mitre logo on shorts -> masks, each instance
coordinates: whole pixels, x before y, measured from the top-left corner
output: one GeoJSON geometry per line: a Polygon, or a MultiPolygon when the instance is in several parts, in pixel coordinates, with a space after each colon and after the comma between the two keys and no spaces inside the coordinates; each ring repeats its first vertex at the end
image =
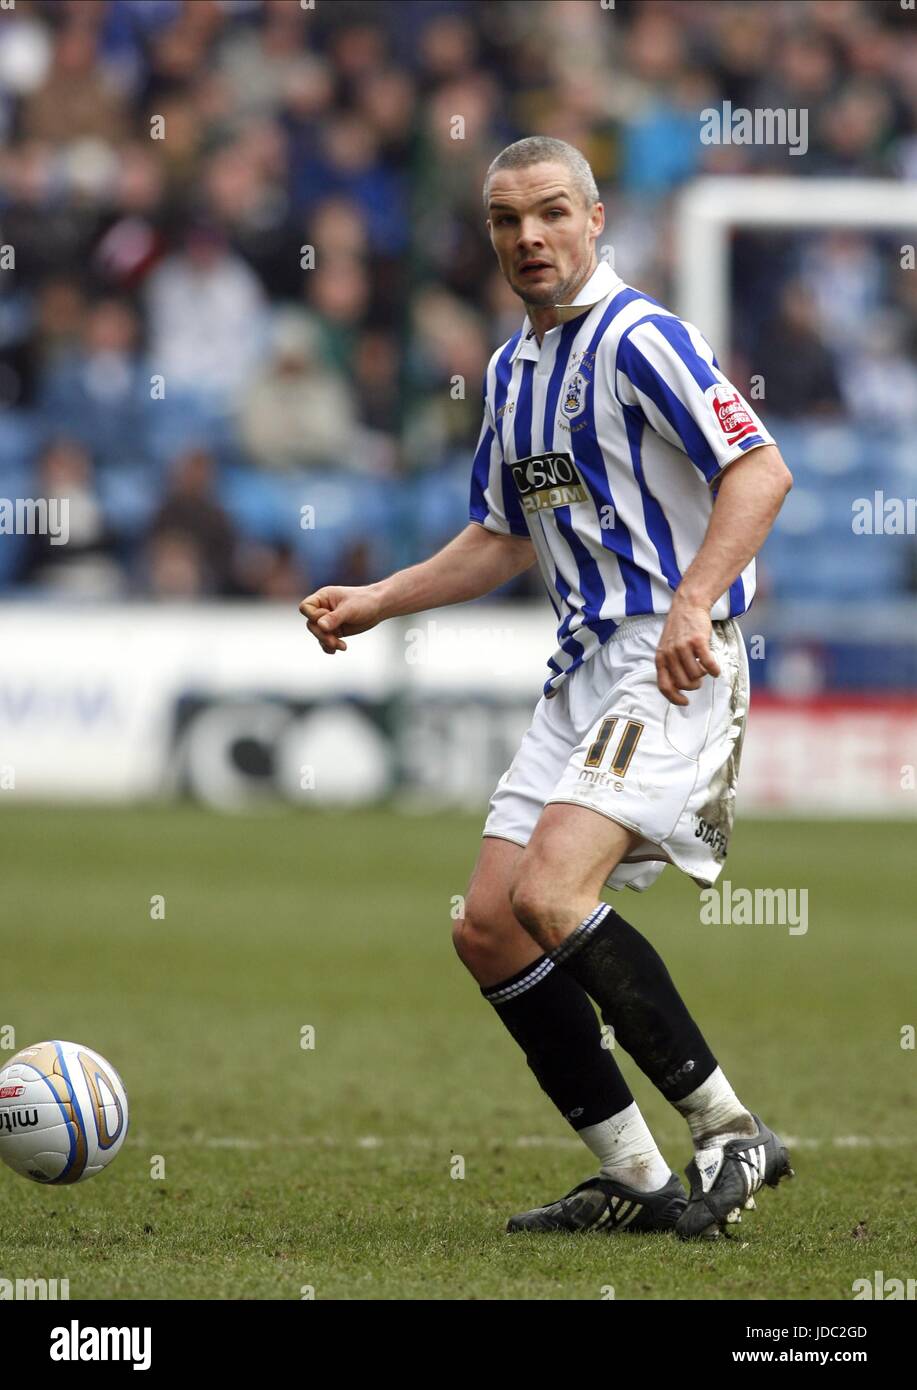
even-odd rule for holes
{"type": "Polygon", "coordinates": [[[588,500],[588,496],[583,480],[571,455],[563,452],[553,452],[519,459],[510,466],[524,511],[529,513],[556,508],[588,500]]]}
{"type": "Polygon", "coordinates": [[[706,389],[705,398],[712,407],[727,441],[731,445],[756,432],[757,428],[748,408],[737,392],[722,384],[718,383],[706,389]]]}

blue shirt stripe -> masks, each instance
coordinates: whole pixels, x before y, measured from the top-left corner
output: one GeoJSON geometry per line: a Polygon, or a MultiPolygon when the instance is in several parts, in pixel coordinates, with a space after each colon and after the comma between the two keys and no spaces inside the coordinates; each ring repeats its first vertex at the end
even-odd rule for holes
{"type": "MultiPolygon", "coordinates": [[[[700,428],[676,394],[657,372],[630,339],[631,328],[622,338],[618,348],[616,368],[626,376],[634,386],[652,401],[680,438],[688,456],[709,482],[718,476],[720,469],[717,459],[700,428]]],[[[654,317],[653,322],[658,324],[659,320],[654,317]]]]}
{"type": "MultiPolygon", "coordinates": [[[[586,428],[576,433],[575,456],[581,467],[601,519],[603,505],[612,507],[613,526],[600,526],[602,545],[616,555],[625,587],[625,611],[628,616],[653,613],[652,592],[648,575],[634,563],[632,537],[615,504],[602,451],[597,436],[595,418],[595,383],[587,390],[584,414],[586,428]]],[[[615,304],[622,296],[616,296],[607,307],[589,345],[586,355],[594,361],[600,340],[618,311],[615,304]]]]}
{"type": "MultiPolygon", "coordinates": [[[[503,413],[512,373],[510,358],[521,335],[518,331],[503,348],[497,363],[494,417],[501,454],[501,483],[505,516],[511,533],[528,537],[529,533],[509,467],[505,461],[503,445],[503,413]]],[[[472,521],[483,521],[488,513],[484,492],[489,477],[491,453],[494,433],[489,426],[475,458],[472,473],[472,488],[469,515],[472,521]]]]}
{"type": "Polygon", "coordinates": [[[483,523],[487,517],[488,509],[484,494],[488,483],[494,431],[488,425],[475,456],[472,470],[471,493],[469,512],[471,520],[483,523]]]}
{"type": "Polygon", "coordinates": [[[673,592],[681,581],[681,574],[677,562],[672,532],[662,507],[647,485],[645,478],[641,450],[642,440],[646,422],[641,413],[634,407],[624,406],[625,425],[634,473],[640,489],[648,535],[656,550],[662,572],[673,592]]]}
{"type": "MultiPolygon", "coordinates": [[[[592,628],[599,615],[606,596],[606,591],[597,562],[571,525],[571,510],[568,506],[556,509],[555,514],[558,530],[567,542],[576,561],[579,578],[578,586],[584,602],[582,620],[577,629],[588,626],[592,628]]],[[[554,432],[557,404],[573,343],[582,324],[582,320],[572,319],[562,327],[546,395],[543,435],[546,452],[554,448],[554,432]]],[[[576,658],[576,665],[581,664],[585,653],[582,643],[569,632],[575,612],[571,609],[558,629],[558,642],[562,649],[576,658]]]]}

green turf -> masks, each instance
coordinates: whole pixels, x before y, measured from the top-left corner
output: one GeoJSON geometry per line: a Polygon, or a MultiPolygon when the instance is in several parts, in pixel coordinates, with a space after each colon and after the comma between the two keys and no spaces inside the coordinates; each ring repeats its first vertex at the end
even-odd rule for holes
{"type": "MultiPolygon", "coordinates": [[[[508,1237],[501,1233],[507,1214],[558,1195],[593,1170],[593,1163],[538,1089],[518,1051],[453,955],[449,934],[451,897],[464,891],[478,848],[481,817],[386,811],[221,818],[196,809],[34,810],[1,815],[3,950],[0,1025],[14,1025],[17,1047],[52,1036],[83,1042],[109,1057],[127,1083],[132,1108],[129,1140],[109,1172],[72,1189],[42,1189],[0,1167],[0,1278],[69,1278],[71,1298],[299,1298],[305,1285],[319,1298],[600,1298],[610,1285],[618,1298],[850,1298],[853,1280],[883,1269],[886,1279],[917,1275],[913,1235],[916,1053],[900,1048],[901,1026],[916,1023],[912,897],[913,828],[909,825],[741,821],[726,872],[734,885],[808,888],[809,931],[793,937],[785,927],[700,925],[697,888],[670,869],[649,894],[613,895],[616,906],[657,944],[739,1094],[780,1132],[796,1137],[797,1181],[765,1194],[728,1243],[686,1247],[670,1237],[508,1237]],[[150,898],[165,895],[165,920],[151,920],[150,898]],[[314,1051],[299,1046],[305,1025],[315,1027],[314,1051]],[[156,1155],[165,1159],[165,1181],[149,1176],[156,1155]],[[464,1158],[464,1179],[449,1175],[453,1154],[464,1158]]],[[[690,1155],[683,1124],[625,1057],[621,1063],[668,1160],[681,1169],[690,1155]]]]}

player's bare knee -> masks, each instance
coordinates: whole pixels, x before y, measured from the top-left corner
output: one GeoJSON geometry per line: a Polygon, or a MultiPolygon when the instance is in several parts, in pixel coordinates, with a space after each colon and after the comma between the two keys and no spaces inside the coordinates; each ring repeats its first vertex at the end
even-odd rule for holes
{"type": "Polygon", "coordinates": [[[559,895],[547,884],[535,881],[525,875],[520,875],[511,888],[510,897],[514,915],[529,934],[545,951],[550,951],[564,939],[568,908],[559,895]]]}
{"type": "Polygon", "coordinates": [[[480,915],[466,904],[465,913],[453,922],[452,941],[457,954],[464,965],[474,974],[486,966],[496,950],[495,934],[488,925],[486,912],[480,915]]]}
{"type": "Polygon", "coordinates": [[[452,922],[452,942],[457,955],[467,965],[467,958],[472,948],[472,936],[470,919],[465,914],[452,922]]]}

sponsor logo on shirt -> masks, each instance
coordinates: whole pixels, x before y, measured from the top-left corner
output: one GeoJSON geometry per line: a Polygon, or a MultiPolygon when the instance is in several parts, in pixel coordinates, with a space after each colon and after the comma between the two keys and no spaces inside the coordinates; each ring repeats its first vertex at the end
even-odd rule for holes
{"type": "Polygon", "coordinates": [[[588,494],[578,469],[571,455],[565,452],[549,452],[520,459],[510,465],[514,480],[524,511],[528,513],[565,506],[588,500],[588,494]]]}
{"type": "Polygon", "coordinates": [[[721,429],[731,446],[757,431],[757,427],[748,408],[737,392],[722,384],[718,383],[706,389],[705,397],[714,411],[721,429]]]}

